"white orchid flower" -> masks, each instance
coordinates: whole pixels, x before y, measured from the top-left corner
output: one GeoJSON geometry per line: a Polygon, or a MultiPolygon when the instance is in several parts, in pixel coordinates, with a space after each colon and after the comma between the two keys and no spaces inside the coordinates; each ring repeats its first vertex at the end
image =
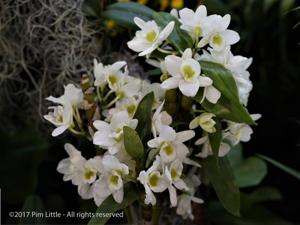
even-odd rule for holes
{"type": "MultiPolygon", "coordinates": [[[[201,67],[198,61],[192,58],[192,53],[191,49],[186,49],[181,57],[170,55],[165,58],[165,65],[167,70],[171,77],[165,80],[161,85],[162,88],[167,89],[173,89],[179,87],[180,91],[186,96],[193,97],[198,93],[199,87],[205,87],[209,88],[212,87],[212,81],[209,77],[200,76],[201,71],[201,67]]],[[[207,94],[210,95],[210,92],[207,94]]]]}
{"type": "Polygon", "coordinates": [[[140,183],[144,185],[145,190],[146,194],[145,199],[145,204],[150,204],[155,205],[156,203],[156,198],[153,192],[158,193],[163,192],[167,187],[167,182],[165,178],[159,171],[161,168],[161,160],[159,156],[156,156],[156,160],[155,160],[150,168],[146,171],[141,171],[137,179],[140,183]]]}
{"type": "Polygon", "coordinates": [[[163,125],[167,125],[167,126],[171,124],[172,122],[172,118],[166,111],[162,111],[164,103],[164,101],[156,110],[154,114],[153,113],[152,122],[152,132],[155,138],[156,136],[157,138],[157,134],[159,134],[161,126],[163,125]]]}
{"type": "Polygon", "coordinates": [[[123,80],[123,82],[119,84],[115,91],[116,95],[116,100],[120,101],[119,102],[124,100],[128,98],[137,98],[139,97],[142,86],[142,82],[141,80],[130,76],[126,76],[123,80]]]}
{"type": "Polygon", "coordinates": [[[200,37],[202,37],[205,32],[207,25],[207,10],[205,6],[201,5],[196,9],[195,13],[192,9],[185,8],[179,11],[180,21],[182,24],[180,28],[187,31],[194,39],[195,40],[200,37]]]}
{"type": "Polygon", "coordinates": [[[147,55],[151,53],[165,40],[166,40],[173,30],[175,23],[174,21],[169,22],[167,26],[162,30],[161,29],[156,23],[154,20],[145,22],[141,19],[135,16],[134,20],[135,24],[142,30],[140,30],[136,32],[136,36],[130,41],[127,44],[129,48],[136,52],[140,52],[138,56],[143,56],[147,55]]]}
{"type": "MultiPolygon", "coordinates": [[[[231,144],[234,145],[238,144],[240,142],[246,142],[250,141],[251,137],[251,135],[253,132],[252,128],[248,125],[247,124],[237,123],[230,121],[228,121],[228,127],[225,131],[224,133],[224,137],[229,140],[230,140],[231,144]]],[[[262,116],[259,114],[252,114],[251,116],[253,120],[257,120],[262,116]]]]}
{"type": "Polygon", "coordinates": [[[74,126],[73,117],[73,109],[71,105],[72,104],[66,104],[63,106],[53,106],[48,108],[54,110],[46,115],[44,115],[44,119],[45,119],[56,126],[58,128],[55,128],[52,132],[52,136],[55,137],[61,134],[66,130],[73,127],[74,126]]]}
{"type": "Polygon", "coordinates": [[[107,110],[103,110],[102,114],[106,117],[105,121],[111,121],[112,116],[117,113],[123,111],[127,111],[128,114],[132,119],[136,111],[137,107],[139,103],[139,99],[138,101],[135,97],[128,97],[116,102],[115,107],[107,110]]]}
{"type": "Polygon", "coordinates": [[[111,65],[106,65],[105,67],[102,63],[98,63],[96,59],[94,59],[94,74],[95,78],[94,85],[97,86],[104,86],[102,85],[108,84],[109,88],[112,90],[116,90],[127,74],[127,71],[125,67],[125,72],[122,71],[122,68],[126,66],[126,62],[124,61],[118,61],[111,65]]]}
{"type": "Polygon", "coordinates": [[[147,143],[149,147],[159,149],[159,153],[164,163],[169,163],[175,160],[176,159],[183,161],[186,156],[189,152],[188,148],[182,143],[191,139],[195,136],[195,132],[191,130],[182,131],[178,133],[176,133],[174,129],[168,126],[164,125],[162,125],[160,129],[160,132],[159,137],[156,137],[147,143]]]}
{"type": "Polygon", "coordinates": [[[71,104],[73,106],[77,106],[81,104],[83,100],[83,93],[81,89],[77,88],[72,84],[68,84],[68,85],[64,87],[64,95],[61,96],[57,98],[52,96],[47,97],[46,100],[63,105],[71,104]]]}
{"type": "Polygon", "coordinates": [[[236,32],[232,30],[227,29],[230,23],[231,18],[232,17],[228,14],[223,17],[222,17],[218,15],[212,15],[207,17],[206,21],[206,25],[207,29],[203,33],[203,37],[197,46],[201,48],[208,44],[215,50],[219,51],[223,50],[226,46],[228,46],[232,45],[236,43],[240,40],[239,34],[236,32]]]}
{"type": "Polygon", "coordinates": [[[250,75],[250,74],[247,70],[251,64],[252,62],[252,58],[247,58],[239,55],[235,56],[231,53],[230,47],[226,47],[221,51],[216,51],[210,48],[209,47],[209,52],[205,51],[204,51],[203,55],[202,55],[197,58],[204,60],[215,62],[221,64],[226,68],[232,72],[233,77],[235,80],[237,85],[240,101],[242,104],[247,105],[248,100],[250,92],[251,91],[253,86],[251,80],[249,79],[250,75]]]}
{"type": "Polygon", "coordinates": [[[44,118],[56,126],[57,128],[53,130],[52,135],[54,137],[59,135],[69,128],[70,128],[74,127],[73,116],[75,115],[74,113],[83,103],[83,93],[81,89],[77,88],[72,84],[68,84],[68,85],[64,87],[64,94],[58,98],[51,96],[50,96],[45,99],[54,103],[61,104],[58,106],[54,106],[48,108],[54,110],[46,115],[44,115],[44,118]]]}
{"type": "MultiPolygon", "coordinates": [[[[211,155],[213,155],[213,153],[208,136],[206,135],[196,141],[195,144],[198,145],[203,145],[201,152],[196,155],[197,157],[206,158],[211,155]]],[[[229,152],[231,148],[230,145],[224,142],[221,142],[219,149],[218,155],[219,157],[223,157],[229,152]]]]}
{"type": "Polygon", "coordinates": [[[81,152],[76,149],[72,144],[65,144],[65,149],[68,153],[69,157],[60,161],[57,167],[57,172],[64,174],[63,179],[65,181],[72,181],[73,184],[78,186],[78,192],[80,196],[84,199],[89,199],[93,197],[92,189],[91,184],[96,180],[98,172],[101,167],[101,158],[97,157],[87,160],[81,156],[81,152]]]}
{"type": "Polygon", "coordinates": [[[123,128],[124,126],[128,126],[134,129],[136,128],[138,121],[137,119],[133,119],[128,115],[127,111],[122,111],[117,113],[112,116],[110,124],[106,122],[99,120],[94,121],[93,125],[97,130],[98,131],[94,134],[93,141],[94,144],[106,149],[111,153],[109,154],[116,154],[123,146],[123,128]]]}
{"type": "Polygon", "coordinates": [[[199,126],[205,131],[209,133],[213,133],[216,132],[215,124],[217,123],[212,119],[212,118],[216,116],[216,115],[212,113],[208,113],[206,112],[196,117],[190,122],[189,127],[190,129],[194,129],[199,126]]]}
{"type": "Polygon", "coordinates": [[[124,187],[123,178],[124,176],[128,175],[129,171],[127,165],[124,164],[119,162],[119,161],[115,156],[111,155],[105,155],[102,160],[102,168],[100,178],[94,183],[93,188],[93,192],[94,200],[97,206],[100,206],[105,199],[110,195],[112,194],[112,195],[114,199],[117,203],[121,203],[123,200],[124,194],[123,185],[124,187]]]}
{"type": "Polygon", "coordinates": [[[182,194],[178,197],[178,203],[176,211],[177,214],[182,216],[185,219],[189,218],[189,219],[193,220],[194,218],[192,211],[192,202],[199,204],[201,204],[205,202],[200,198],[194,196],[197,189],[200,186],[201,182],[199,178],[199,175],[195,175],[195,170],[191,169],[188,174],[184,181],[187,185],[189,189],[189,191],[182,194]]]}
{"type": "Polygon", "coordinates": [[[168,189],[170,197],[171,206],[174,207],[177,205],[177,197],[176,188],[180,190],[188,191],[188,188],[184,181],[181,178],[183,167],[183,165],[181,161],[179,160],[175,160],[175,161],[171,163],[170,168],[166,167],[165,170],[165,175],[168,182],[168,189]]]}
{"type": "Polygon", "coordinates": [[[162,88],[160,83],[150,83],[149,81],[145,80],[142,82],[142,86],[140,94],[140,99],[141,99],[146,95],[151,92],[155,93],[154,94],[154,98],[153,107],[151,108],[155,109],[159,106],[164,99],[165,95],[165,90],[162,88]]]}
{"type": "Polygon", "coordinates": [[[81,183],[81,179],[79,175],[86,161],[86,159],[82,157],[81,152],[77,150],[74,146],[68,143],[67,142],[64,147],[69,156],[69,157],[60,161],[57,167],[57,171],[60,173],[64,174],[63,179],[65,181],[72,181],[73,185],[77,185],[81,183]]]}

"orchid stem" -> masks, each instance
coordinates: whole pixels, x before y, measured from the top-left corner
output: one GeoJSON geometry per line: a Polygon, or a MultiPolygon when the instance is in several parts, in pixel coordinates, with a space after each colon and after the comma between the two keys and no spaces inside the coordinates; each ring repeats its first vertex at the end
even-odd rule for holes
{"type": "Polygon", "coordinates": [[[131,211],[130,206],[126,207],[124,210],[126,215],[127,221],[128,224],[132,224],[133,223],[133,219],[131,211]]]}
{"type": "Polygon", "coordinates": [[[153,206],[152,209],[152,225],[159,225],[160,218],[161,212],[161,207],[155,206],[153,206]]]}
{"type": "Polygon", "coordinates": [[[163,53],[169,54],[173,54],[177,52],[174,51],[171,51],[163,49],[159,47],[158,46],[157,50],[163,53]]]}

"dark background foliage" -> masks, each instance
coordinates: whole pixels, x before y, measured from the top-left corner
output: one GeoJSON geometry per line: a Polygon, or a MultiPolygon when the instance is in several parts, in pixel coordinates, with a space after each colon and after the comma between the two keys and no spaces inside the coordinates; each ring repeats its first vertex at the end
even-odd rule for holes
{"type": "MultiPolygon", "coordinates": [[[[254,86],[249,102],[249,109],[251,113],[261,113],[263,117],[259,121],[259,125],[255,127],[251,142],[244,144],[244,154],[249,156],[259,152],[300,171],[300,109],[299,105],[300,93],[300,40],[299,29],[296,25],[300,22],[300,10],[291,10],[297,7],[297,1],[286,0],[207,0],[199,2],[206,4],[209,12],[223,14],[230,13],[232,17],[232,27],[240,33],[242,39],[233,49],[234,53],[253,58],[253,63],[250,68],[251,76],[254,86]]],[[[94,210],[93,202],[80,200],[73,185],[62,181],[62,176],[55,171],[58,161],[67,156],[62,148],[66,140],[89,149],[86,143],[66,135],[55,139],[50,137],[50,131],[45,124],[39,113],[42,107],[38,104],[46,104],[44,101],[40,102],[35,99],[31,103],[23,104],[23,98],[16,93],[23,87],[19,80],[24,80],[29,91],[34,89],[25,71],[21,70],[18,79],[7,80],[3,78],[6,74],[1,70],[1,75],[0,136],[1,149],[0,166],[0,186],[2,190],[2,221],[9,223],[18,223],[17,219],[8,218],[7,211],[20,211],[27,197],[34,194],[40,197],[34,202],[37,206],[40,202],[47,211],[65,211],[94,210]]],[[[299,223],[300,181],[270,165],[268,165],[268,175],[260,186],[273,186],[279,189],[284,198],[280,201],[275,201],[266,205],[273,212],[288,221],[299,223]]],[[[99,28],[95,35],[100,42],[98,55],[105,60],[110,58],[104,57],[110,52],[114,52],[114,56],[132,61],[125,49],[125,39],[127,31],[117,27],[111,29],[104,20],[95,22],[99,28]]],[[[45,62],[35,60],[31,71],[38,84],[41,78],[39,72],[33,72],[43,70],[45,62]]],[[[88,221],[77,219],[59,220],[51,219],[50,223],[85,223],[88,221]]],[[[0,68],[4,68],[7,64],[11,62],[9,56],[0,55],[0,68]]],[[[45,84],[45,90],[40,93],[42,99],[51,93],[45,84]]],[[[185,5],[194,9],[197,1],[185,1],[185,5]]],[[[154,1],[149,1],[148,5],[159,9],[160,5],[154,1]]],[[[1,42],[0,51],[5,52],[5,43],[1,42]]],[[[79,74],[73,74],[74,81],[79,78],[79,74]]],[[[133,71],[143,71],[134,65],[133,71]]],[[[245,192],[250,192],[254,189],[246,189],[245,192]]],[[[101,1],[103,5],[109,3],[105,1],[101,1]]],[[[19,48],[20,52],[27,50],[19,48]]],[[[53,79],[48,82],[53,85],[53,79]]]]}

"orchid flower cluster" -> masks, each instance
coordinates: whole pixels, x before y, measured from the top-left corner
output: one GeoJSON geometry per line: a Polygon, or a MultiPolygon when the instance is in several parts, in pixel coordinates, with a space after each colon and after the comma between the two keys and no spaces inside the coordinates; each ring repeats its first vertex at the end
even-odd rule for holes
{"type": "MultiPolygon", "coordinates": [[[[74,146],[68,143],[64,146],[69,156],[58,164],[57,170],[64,175],[63,179],[77,186],[79,195],[84,199],[93,199],[98,207],[111,195],[116,203],[122,203],[124,196],[124,186],[129,183],[133,183],[139,188],[144,204],[155,205],[163,196],[159,193],[167,192],[171,207],[177,207],[176,212],[184,218],[193,219],[191,202],[204,203],[197,191],[200,184],[201,160],[214,154],[209,136],[219,131],[222,137],[219,146],[218,157],[224,157],[232,147],[240,142],[248,142],[253,131],[248,124],[225,118],[201,104],[215,106],[222,100],[223,90],[216,84],[214,79],[203,72],[200,61],[207,61],[220,64],[231,73],[236,85],[240,104],[246,106],[252,86],[247,69],[253,60],[240,56],[233,56],[230,46],[240,41],[238,33],[229,29],[230,16],[208,15],[205,6],[200,5],[195,12],[187,8],[177,11],[173,9],[169,15],[174,19],[162,27],[153,20],[145,21],[137,17],[133,20],[139,29],[132,40],[128,42],[128,47],[146,58],[146,62],[160,69],[160,81],[151,83],[150,80],[144,80],[129,75],[126,62],[118,61],[111,65],[104,65],[94,60],[94,77],[84,76],[81,81],[81,88],[69,83],[64,89],[64,95],[57,98],[51,96],[46,99],[57,105],[49,107],[50,111],[44,118],[57,127],[52,131],[52,136],[57,136],[66,131],[87,138],[95,147],[95,157],[87,159],[74,146]],[[174,30],[176,25],[189,36],[191,41],[190,47],[180,51],[176,50],[173,43],[168,39],[174,30]],[[127,129],[135,133],[144,150],[141,157],[136,157],[128,142],[132,141],[126,133],[127,129]],[[176,110],[169,110],[170,98],[181,99],[181,103],[174,101],[176,110]],[[142,118],[149,113],[150,131],[146,136],[147,121],[142,118]],[[188,106],[188,111],[184,111],[181,107],[182,103],[188,106]],[[149,96],[154,98],[145,105],[149,96]],[[201,93],[200,99],[194,100],[201,93]],[[181,118],[180,114],[188,114],[181,118]]],[[[254,121],[261,116],[254,113],[250,118],[254,121]]]]}

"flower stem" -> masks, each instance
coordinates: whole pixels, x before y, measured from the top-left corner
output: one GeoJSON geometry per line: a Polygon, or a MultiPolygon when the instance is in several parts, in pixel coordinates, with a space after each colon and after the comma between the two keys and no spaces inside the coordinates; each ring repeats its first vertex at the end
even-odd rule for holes
{"type": "Polygon", "coordinates": [[[158,46],[157,50],[163,53],[170,54],[175,54],[176,52],[175,51],[171,51],[163,49],[159,47],[158,46]]]}
{"type": "Polygon", "coordinates": [[[128,224],[132,224],[133,223],[133,219],[131,211],[130,206],[129,206],[125,208],[124,211],[126,215],[127,221],[128,224]]]}
{"type": "Polygon", "coordinates": [[[161,207],[157,206],[152,206],[152,225],[159,225],[160,218],[161,212],[161,207]]]}

